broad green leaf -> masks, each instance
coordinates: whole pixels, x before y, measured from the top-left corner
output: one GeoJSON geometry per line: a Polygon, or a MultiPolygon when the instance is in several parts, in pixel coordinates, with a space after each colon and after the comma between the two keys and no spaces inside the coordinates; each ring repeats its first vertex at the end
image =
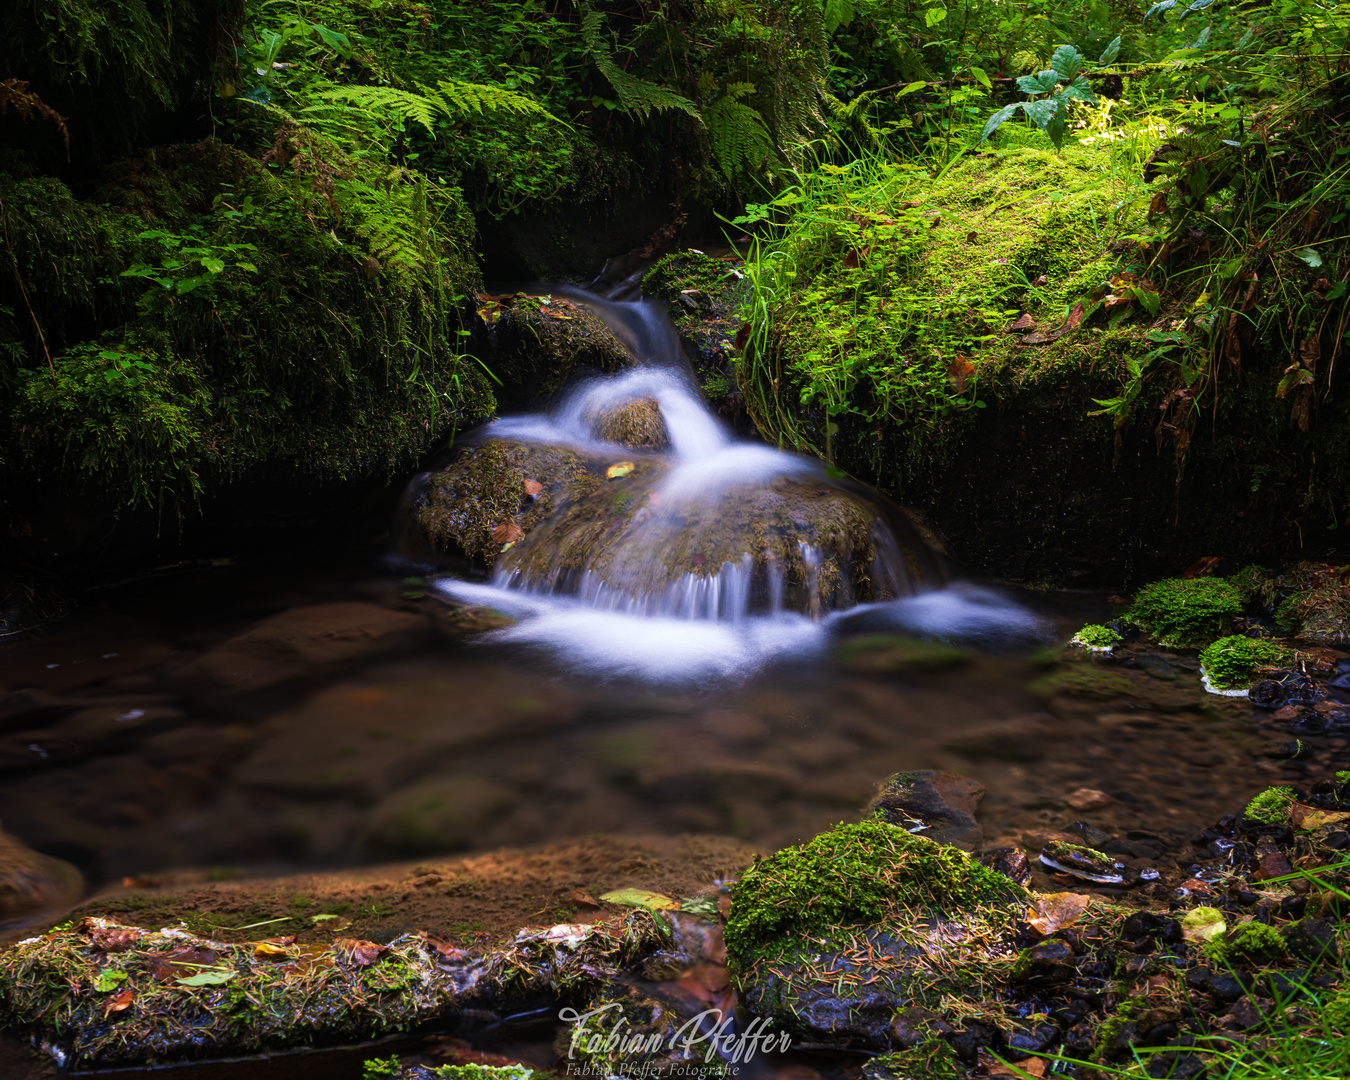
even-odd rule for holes
{"type": "Polygon", "coordinates": [[[1279,383],[1276,390],[1276,398],[1284,398],[1293,389],[1302,385],[1311,385],[1314,380],[1313,374],[1305,368],[1294,364],[1286,371],[1279,383]]]}
{"type": "Polygon", "coordinates": [[[328,47],[345,59],[351,58],[351,43],[347,35],[330,30],[322,25],[316,23],[311,25],[313,30],[328,47]]]}
{"type": "Polygon", "coordinates": [[[1067,127],[1059,115],[1054,115],[1045,123],[1044,130],[1057,150],[1061,148],[1067,135],[1067,127]]]}
{"type": "Polygon", "coordinates": [[[988,90],[992,90],[992,84],[986,72],[981,68],[973,66],[970,69],[972,75],[978,83],[988,90]]]}
{"type": "Polygon", "coordinates": [[[222,985],[235,977],[235,970],[215,969],[206,969],[192,976],[177,979],[176,982],[180,985],[192,987],[222,985]]]}
{"type": "Polygon", "coordinates": [[[1068,83],[1073,81],[1081,69],[1082,65],[1082,57],[1076,48],[1068,44],[1057,47],[1051,59],[1051,68],[1062,82],[1068,83]]]}
{"type": "Polygon", "coordinates": [[[1184,10],[1179,17],[1179,21],[1184,20],[1189,14],[1202,11],[1212,6],[1215,0],[1194,0],[1189,7],[1184,10]]]}
{"type": "Polygon", "coordinates": [[[219,274],[224,272],[225,264],[223,260],[215,257],[206,257],[201,259],[201,265],[208,271],[213,274],[219,274]]]}
{"type": "Polygon", "coordinates": [[[926,81],[920,80],[909,83],[898,92],[897,96],[903,96],[917,91],[923,89],[928,85],[926,81]]]}
{"type": "Polygon", "coordinates": [[[1154,4],[1146,13],[1144,17],[1143,24],[1146,26],[1150,18],[1156,14],[1162,22],[1165,13],[1176,6],[1177,0],[1160,0],[1160,2],[1154,4]]]}
{"type": "Polygon", "coordinates": [[[128,973],[124,971],[105,971],[100,972],[94,983],[94,989],[101,993],[107,993],[112,991],[128,978],[128,973]]]}
{"type": "Polygon", "coordinates": [[[981,142],[987,140],[991,134],[1019,108],[1021,103],[1006,106],[998,110],[989,118],[982,132],[981,142]]]}
{"type": "Polygon", "coordinates": [[[1047,92],[1040,82],[1039,78],[1035,76],[1025,75],[1018,77],[1016,81],[1019,90],[1029,95],[1041,94],[1047,92]]]}
{"type": "Polygon", "coordinates": [[[948,13],[946,7],[934,7],[925,10],[925,20],[927,28],[931,28],[946,20],[948,13]]]}
{"type": "Polygon", "coordinates": [[[677,910],[680,906],[679,902],[663,894],[636,888],[626,888],[602,894],[599,898],[601,901],[633,907],[639,907],[654,911],[661,910],[677,910]]]}
{"type": "Polygon", "coordinates": [[[1119,53],[1121,42],[1121,36],[1118,35],[1111,41],[1098,59],[1098,64],[1104,65],[1108,65],[1114,62],[1119,53]]]}
{"type": "Polygon", "coordinates": [[[1023,108],[1027,114],[1037,126],[1044,130],[1049,121],[1056,115],[1057,107],[1054,99],[1040,99],[1032,102],[1024,103],[1023,108]]]}
{"type": "Polygon", "coordinates": [[[1085,80],[1080,80],[1064,88],[1059,96],[1066,98],[1073,98],[1094,104],[1098,99],[1085,80]]]}
{"type": "Polygon", "coordinates": [[[1306,263],[1310,267],[1315,268],[1323,266],[1323,260],[1319,253],[1312,247],[1306,247],[1294,253],[1297,258],[1306,263]]]}

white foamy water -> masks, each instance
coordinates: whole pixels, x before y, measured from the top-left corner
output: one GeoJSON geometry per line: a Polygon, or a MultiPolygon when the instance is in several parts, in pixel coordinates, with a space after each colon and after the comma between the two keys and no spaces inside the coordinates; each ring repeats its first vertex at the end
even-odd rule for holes
{"type": "Polygon", "coordinates": [[[892,629],[916,637],[938,637],[954,643],[978,646],[1046,640],[1050,630],[1049,622],[1013,600],[965,582],[914,597],[856,608],[814,620],[803,614],[781,612],[717,621],[693,609],[683,617],[644,614],[627,607],[603,608],[584,598],[548,596],[492,585],[479,585],[443,578],[435,587],[459,602],[494,608],[519,620],[513,626],[477,637],[477,643],[523,645],[544,654],[563,669],[598,680],[619,679],[669,684],[743,681],[769,664],[819,658],[848,632],[892,629]]]}

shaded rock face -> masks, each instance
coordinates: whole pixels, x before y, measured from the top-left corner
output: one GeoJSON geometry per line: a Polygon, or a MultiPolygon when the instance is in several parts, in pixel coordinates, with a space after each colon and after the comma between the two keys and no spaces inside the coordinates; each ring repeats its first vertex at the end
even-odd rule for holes
{"type": "Polygon", "coordinates": [[[530,407],[544,402],[579,375],[617,372],[630,366],[634,359],[600,318],[587,308],[556,296],[543,303],[542,298],[524,297],[513,301],[492,320],[490,330],[494,373],[502,380],[501,405],[508,407],[530,407]]]}
{"type": "Polygon", "coordinates": [[[78,899],[84,888],[83,877],[77,869],[66,862],[34,852],[16,838],[0,830],[0,935],[8,927],[20,926],[47,913],[63,910],[78,899]]]}
{"type": "Polygon", "coordinates": [[[607,606],[654,613],[717,615],[781,608],[814,614],[904,594],[910,569],[880,524],[876,510],[852,494],[808,480],[781,476],[765,484],[729,485],[719,491],[668,491],[663,485],[676,467],[670,459],[634,450],[630,461],[562,446],[495,441],[467,449],[449,468],[430,477],[413,513],[414,525],[442,557],[464,557],[495,569],[499,578],[548,592],[577,594],[607,606]]]}

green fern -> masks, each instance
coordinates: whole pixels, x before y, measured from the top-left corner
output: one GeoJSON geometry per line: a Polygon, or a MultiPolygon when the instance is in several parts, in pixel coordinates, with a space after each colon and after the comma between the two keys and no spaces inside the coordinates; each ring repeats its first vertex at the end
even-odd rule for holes
{"type": "Polygon", "coordinates": [[[504,111],[519,114],[533,114],[555,120],[545,107],[527,97],[495,86],[457,81],[439,81],[437,90],[421,94],[389,86],[335,85],[314,90],[312,96],[317,102],[301,110],[301,116],[321,126],[348,127],[366,117],[392,118],[399,126],[414,123],[431,132],[438,117],[452,117],[459,114],[504,111]]]}
{"type": "Polygon", "coordinates": [[[775,143],[759,111],[739,99],[756,92],[755,83],[737,82],[731,84],[721,98],[706,106],[705,113],[709,142],[719,165],[728,179],[733,181],[742,173],[754,173],[765,159],[775,157],[775,143]]]}
{"type": "Polygon", "coordinates": [[[602,38],[601,31],[602,13],[587,7],[581,25],[584,47],[597,68],[614,90],[620,105],[626,110],[646,117],[651,110],[679,109],[701,123],[703,119],[695,103],[669,89],[631,74],[618,66],[612,58],[609,43],[602,38]]]}

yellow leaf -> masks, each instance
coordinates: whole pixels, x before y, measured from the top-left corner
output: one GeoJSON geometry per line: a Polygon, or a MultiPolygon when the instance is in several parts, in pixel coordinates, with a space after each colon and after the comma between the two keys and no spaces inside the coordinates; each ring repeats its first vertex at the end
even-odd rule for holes
{"type": "Polygon", "coordinates": [[[626,888],[602,894],[600,900],[606,902],[651,910],[674,910],[679,908],[679,902],[663,894],[636,888],[626,888]]]}
{"type": "Polygon", "coordinates": [[[277,943],[266,941],[256,943],[255,950],[255,956],[283,956],[287,955],[287,950],[285,946],[277,943]]]}
{"type": "Polygon", "coordinates": [[[1026,921],[1046,936],[1062,928],[1072,925],[1086,912],[1091,901],[1090,896],[1069,892],[1060,892],[1036,896],[1032,916],[1026,921]]]}
{"type": "Polygon", "coordinates": [[[1206,942],[1225,933],[1227,927],[1222,914],[1215,908],[1202,906],[1193,909],[1181,919],[1184,938],[1188,941],[1199,943],[1206,942]]]}
{"type": "Polygon", "coordinates": [[[633,462],[629,461],[623,461],[614,464],[609,467],[606,472],[606,477],[609,479],[621,478],[630,474],[635,470],[635,466],[633,462]]]}

